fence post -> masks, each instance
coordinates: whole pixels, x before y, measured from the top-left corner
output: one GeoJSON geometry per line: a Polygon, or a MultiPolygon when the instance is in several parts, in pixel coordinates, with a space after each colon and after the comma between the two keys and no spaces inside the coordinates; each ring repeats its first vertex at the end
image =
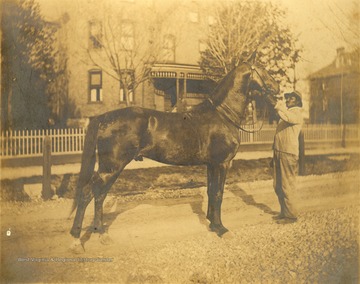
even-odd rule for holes
{"type": "Polygon", "coordinates": [[[299,138],[299,174],[301,176],[305,175],[305,145],[304,132],[302,131],[300,131],[299,138]]]}
{"type": "Polygon", "coordinates": [[[42,194],[42,198],[46,200],[51,198],[53,194],[51,190],[51,139],[48,135],[44,138],[43,145],[43,175],[42,194]]]}
{"type": "Polygon", "coordinates": [[[342,136],[341,146],[344,148],[346,148],[346,125],[344,122],[342,125],[342,131],[341,138],[342,136]]]}

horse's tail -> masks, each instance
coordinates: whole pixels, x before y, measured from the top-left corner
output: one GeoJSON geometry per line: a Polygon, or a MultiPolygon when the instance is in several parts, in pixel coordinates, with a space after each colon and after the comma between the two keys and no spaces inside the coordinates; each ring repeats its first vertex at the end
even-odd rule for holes
{"type": "Polygon", "coordinates": [[[94,171],[96,160],[96,152],[97,136],[98,132],[99,122],[97,118],[93,118],[89,123],[85,137],[84,147],[82,155],[81,164],[81,168],[77,185],[74,199],[72,207],[70,214],[71,215],[77,207],[79,199],[81,195],[81,192],[84,186],[88,183],[92,176],[94,171]]]}

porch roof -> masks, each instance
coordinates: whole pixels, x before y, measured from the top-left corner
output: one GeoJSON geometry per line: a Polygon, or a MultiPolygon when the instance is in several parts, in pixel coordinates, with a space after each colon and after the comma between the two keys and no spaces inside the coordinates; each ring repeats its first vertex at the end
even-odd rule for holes
{"type": "Polygon", "coordinates": [[[155,63],[151,68],[151,72],[150,70],[151,77],[156,78],[175,78],[199,80],[206,80],[207,78],[203,73],[201,69],[198,65],[183,64],[167,63],[155,63]]]}

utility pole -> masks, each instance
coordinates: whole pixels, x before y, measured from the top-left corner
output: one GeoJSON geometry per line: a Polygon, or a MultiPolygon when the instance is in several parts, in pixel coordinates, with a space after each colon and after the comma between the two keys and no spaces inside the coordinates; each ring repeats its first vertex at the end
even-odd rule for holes
{"type": "Polygon", "coordinates": [[[341,72],[340,97],[340,115],[341,133],[341,145],[344,149],[346,145],[345,136],[345,128],[344,121],[343,104],[343,68],[342,66],[341,72]]]}

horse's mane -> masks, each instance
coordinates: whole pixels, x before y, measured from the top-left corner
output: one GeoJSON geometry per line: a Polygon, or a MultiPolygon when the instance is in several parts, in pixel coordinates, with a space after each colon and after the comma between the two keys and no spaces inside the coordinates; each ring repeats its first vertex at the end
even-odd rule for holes
{"type": "MultiPolygon", "coordinates": [[[[240,66],[233,68],[226,76],[222,78],[213,91],[209,96],[209,100],[205,100],[199,104],[193,107],[192,111],[198,111],[207,110],[215,107],[221,104],[228,95],[228,94],[234,87],[235,82],[237,77],[237,72],[242,72],[238,69],[242,69],[242,64],[240,66]]],[[[243,75],[241,79],[241,85],[236,89],[240,89],[242,93],[246,93],[247,84],[247,80],[244,80],[244,77],[251,75],[243,72],[243,75]]]]}

